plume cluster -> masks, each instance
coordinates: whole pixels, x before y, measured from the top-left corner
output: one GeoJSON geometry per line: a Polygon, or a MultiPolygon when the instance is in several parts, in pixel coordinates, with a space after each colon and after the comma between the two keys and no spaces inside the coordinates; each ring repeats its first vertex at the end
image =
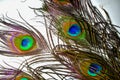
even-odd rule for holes
{"type": "Polygon", "coordinates": [[[0,19],[0,28],[5,28],[5,30],[0,30],[0,43],[3,45],[0,45],[0,54],[6,56],[12,57],[15,56],[19,57],[30,56],[30,57],[26,59],[20,65],[18,69],[17,69],[13,67],[9,68],[3,67],[1,64],[0,71],[0,80],[119,80],[120,78],[120,34],[116,27],[120,28],[119,27],[119,26],[113,24],[106,10],[103,7],[102,9],[106,15],[107,19],[104,18],[104,17],[98,9],[93,5],[92,6],[91,0],[43,0],[43,6],[40,8],[32,8],[38,17],[43,17],[44,21],[40,23],[44,23],[46,29],[47,41],[43,36],[40,31],[39,31],[22,18],[23,17],[19,14],[22,19],[25,23],[9,18],[6,18],[0,19]],[[55,40],[55,35],[57,39],[57,43],[55,40]]]}

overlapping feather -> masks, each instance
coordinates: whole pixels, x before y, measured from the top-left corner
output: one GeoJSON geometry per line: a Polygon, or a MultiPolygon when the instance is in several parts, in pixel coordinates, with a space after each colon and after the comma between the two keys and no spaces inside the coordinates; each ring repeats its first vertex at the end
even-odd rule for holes
{"type": "MultiPolygon", "coordinates": [[[[75,80],[75,79],[82,80],[119,80],[120,78],[120,73],[119,75],[120,69],[120,42],[119,31],[114,27],[119,27],[117,26],[112,24],[112,23],[106,10],[104,8],[103,10],[108,18],[109,21],[106,20],[101,13],[96,7],[92,5],[91,0],[44,0],[43,8],[37,9],[34,10],[40,10],[40,11],[43,15],[45,21],[45,25],[47,32],[48,40],[50,45],[51,52],[47,54],[48,53],[43,53],[30,58],[30,59],[26,60],[27,63],[23,64],[23,66],[26,66],[29,71],[34,71],[33,76],[34,74],[36,79],[51,80],[56,80],[58,79],[63,80],[67,80],[67,78],[75,80]],[[53,38],[54,38],[52,34],[56,35],[58,38],[58,42],[56,45],[55,43],[53,38]],[[44,77],[43,75],[48,76],[50,77],[48,78],[44,77]],[[48,21],[50,23],[47,23],[47,19],[48,21]],[[62,43],[60,43],[61,39],[62,43]]],[[[13,21],[8,19],[9,23],[5,21],[1,20],[2,27],[4,26],[8,28],[13,29],[12,31],[6,30],[1,30],[0,35],[1,33],[1,43],[5,44],[10,51],[16,55],[16,53],[24,55],[26,54],[26,51],[15,50],[11,41],[8,41],[11,39],[15,37],[15,42],[13,43],[16,43],[20,41],[19,39],[24,39],[26,43],[23,43],[23,45],[27,45],[25,44],[30,41],[25,38],[30,39],[30,40],[34,45],[35,43],[35,49],[37,46],[41,47],[37,50],[40,50],[39,52],[35,51],[36,52],[32,51],[32,55],[34,53],[40,53],[41,50],[44,50],[48,47],[46,47],[47,44],[40,32],[36,30],[33,26],[26,28],[20,25],[13,21]],[[35,31],[38,35],[37,35],[31,30],[29,29],[34,29],[35,31]],[[46,43],[44,44],[39,44],[41,43],[46,43]],[[41,42],[36,42],[39,41],[41,42]]],[[[1,52],[8,53],[9,52],[1,50],[1,52]]],[[[18,47],[18,44],[14,46],[18,47]]],[[[28,47],[30,48],[28,49],[32,48],[34,47],[28,47]]],[[[8,70],[7,68],[6,71],[8,70]]]]}
{"type": "Polygon", "coordinates": [[[55,55],[55,58],[60,61],[60,62],[66,66],[74,73],[74,72],[79,74],[78,75],[79,79],[84,80],[82,79],[97,80],[116,80],[120,79],[119,76],[120,67],[119,69],[120,64],[119,60],[120,52],[120,45],[119,47],[120,42],[119,31],[114,27],[119,27],[117,26],[112,24],[108,14],[106,10],[104,9],[103,9],[107,16],[109,21],[106,20],[98,9],[94,6],[92,4],[90,0],[66,0],[62,1],[56,0],[49,1],[51,0],[45,0],[43,9],[40,9],[41,11],[44,15],[46,14],[45,18],[49,20],[50,24],[48,28],[51,31],[47,33],[50,33],[49,37],[51,38],[51,42],[54,43],[53,38],[51,34],[52,33],[58,36],[58,38],[63,41],[63,44],[60,44],[58,39],[58,49],[53,49],[53,55],[55,55]],[[62,45],[62,49],[60,46],[62,45]],[[91,68],[95,68],[95,70],[93,69],[91,68]],[[47,14],[45,13],[48,12],[47,14]]]}

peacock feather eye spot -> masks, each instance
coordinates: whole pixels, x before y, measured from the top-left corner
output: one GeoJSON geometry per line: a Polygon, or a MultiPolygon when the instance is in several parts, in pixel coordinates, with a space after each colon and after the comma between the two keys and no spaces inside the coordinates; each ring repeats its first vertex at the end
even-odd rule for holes
{"type": "Polygon", "coordinates": [[[81,21],[79,23],[74,19],[70,17],[62,16],[60,17],[60,21],[61,21],[63,22],[59,25],[62,27],[61,30],[65,36],[65,37],[70,39],[73,40],[79,40],[80,41],[86,39],[86,32],[84,28],[86,26],[85,22],[81,21]]]}
{"type": "Polygon", "coordinates": [[[35,44],[35,40],[32,36],[28,35],[19,35],[15,37],[14,40],[14,44],[17,50],[23,51],[27,51],[32,49],[33,48],[35,44]]]}
{"type": "Polygon", "coordinates": [[[75,37],[73,36],[77,36],[81,33],[81,29],[79,25],[75,24],[73,24],[73,26],[72,24],[68,30],[68,33],[69,35],[75,37]]]}
{"type": "Polygon", "coordinates": [[[91,76],[98,76],[96,75],[101,73],[99,72],[103,69],[102,68],[100,65],[93,63],[91,63],[88,70],[88,74],[91,76]]]}

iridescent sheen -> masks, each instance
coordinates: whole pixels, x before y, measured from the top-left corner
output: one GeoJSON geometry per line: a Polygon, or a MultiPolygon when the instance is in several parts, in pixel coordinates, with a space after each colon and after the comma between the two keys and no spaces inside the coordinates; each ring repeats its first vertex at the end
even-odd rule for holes
{"type": "Polygon", "coordinates": [[[28,80],[30,79],[24,77],[19,80],[28,80]]]}
{"type": "Polygon", "coordinates": [[[25,36],[25,38],[24,36],[21,42],[20,49],[23,50],[29,50],[31,47],[32,49],[32,47],[34,43],[34,39],[33,38],[29,36],[25,36]]]}
{"type": "Polygon", "coordinates": [[[88,74],[91,76],[98,76],[96,75],[101,73],[100,72],[102,69],[103,68],[99,65],[95,63],[91,63],[88,70],[88,74]]]}
{"type": "Polygon", "coordinates": [[[81,27],[79,25],[75,24],[71,25],[71,26],[68,31],[68,34],[71,36],[78,36],[81,32],[81,27]]]}
{"type": "Polygon", "coordinates": [[[19,34],[19,33],[15,35],[10,38],[10,40],[9,44],[10,48],[12,51],[13,52],[20,54],[18,55],[22,55],[26,54],[31,51],[36,50],[37,46],[36,40],[35,39],[32,35],[26,34],[19,34]]]}
{"type": "Polygon", "coordinates": [[[84,22],[83,21],[79,22],[79,23],[72,18],[70,17],[68,17],[64,16],[60,18],[60,21],[62,21],[60,26],[62,26],[63,31],[66,37],[71,39],[74,40],[82,40],[86,38],[86,30],[85,32],[84,28],[87,24],[84,22]]]}
{"type": "Polygon", "coordinates": [[[18,35],[20,36],[16,36],[14,39],[14,44],[16,48],[22,51],[26,51],[32,49],[32,48],[35,44],[35,41],[33,37],[29,35],[18,35]]]}

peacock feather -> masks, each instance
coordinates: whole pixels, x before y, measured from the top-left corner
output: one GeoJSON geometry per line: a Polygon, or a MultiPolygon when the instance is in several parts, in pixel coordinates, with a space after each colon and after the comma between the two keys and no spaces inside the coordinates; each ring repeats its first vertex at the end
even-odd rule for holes
{"type": "MultiPolygon", "coordinates": [[[[73,77],[83,80],[118,80],[119,78],[120,65],[119,58],[120,53],[119,49],[119,45],[120,41],[119,32],[115,27],[119,27],[113,24],[112,23],[109,16],[107,12],[104,8],[102,8],[106,15],[109,21],[107,21],[98,9],[94,6],[92,4],[90,0],[68,0],[60,1],[56,0],[49,1],[51,0],[44,0],[44,5],[42,9],[40,9],[42,13],[45,18],[45,20],[48,20],[50,24],[46,26],[49,31],[48,34],[50,33],[48,36],[53,44],[52,53],[58,61],[59,61],[68,68],[72,72],[78,74],[73,77]],[[51,33],[52,33],[56,35],[58,38],[58,42],[57,46],[54,46],[54,41],[52,36],[51,33]],[[62,2],[67,2],[67,4],[62,4],[62,2]],[[60,39],[64,43],[60,44],[60,39]]],[[[44,23],[47,24],[47,23],[48,22],[44,23]]]]}
{"type": "Polygon", "coordinates": [[[86,79],[93,80],[115,80],[119,79],[119,70],[120,70],[119,68],[115,68],[113,65],[119,66],[119,63],[114,63],[114,64],[110,62],[110,59],[106,56],[102,55],[98,55],[96,51],[83,50],[76,48],[73,47],[75,46],[62,45],[58,46],[60,45],[56,46],[53,50],[53,53],[56,57],[56,59],[66,66],[72,71],[78,75],[73,77],[76,77],[80,79],[83,79],[88,80],[86,79]]]}
{"type": "MultiPolygon", "coordinates": [[[[50,15],[46,17],[49,21],[50,19],[50,28],[52,28],[53,32],[60,37],[62,41],[67,43],[68,44],[77,44],[78,46],[87,47],[91,49],[100,50],[99,52],[101,53],[103,50],[110,58],[110,54],[114,54],[113,55],[118,57],[119,55],[119,46],[118,44],[120,43],[119,38],[119,33],[116,29],[117,26],[116,26],[112,24],[108,14],[106,10],[104,9],[102,10],[106,13],[106,17],[107,15],[109,21],[105,20],[105,19],[99,10],[94,6],[92,4],[90,0],[82,1],[84,0],[70,0],[72,6],[70,7],[67,6],[67,9],[71,9],[71,7],[75,8],[76,2],[80,3],[78,5],[77,11],[75,11],[75,9],[72,11],[66,10],[66,6],[64,6],[58,5],[57,7],[53,6],[57,4],[58,3],[50,2],[48,1],[50,0],[46,0],[45,3],[47,7],[47,11],[50,15]],[[53,11],[50,11],[48,10],[52,8],[50,7],[55,8],[53,11]],[[84,2],[84,5],[80,4],[83,2],[84,2]],[[76,25],[74,27],[74,24],[78,24],[76,25]],[[59,14],[57,15],[56,15],[57,13],[59,14]],[[59,13],[57,12],[59,11],[59,13]],[[67,41],[66,39],[67,37],[67,41]],[[87,6],[84,6],[85,5],[87,6]],[[75,27],[76,26],[78,27],[75,27]]],[[[45,16],[45,13],[44,14],[45,16]]]]}
{"type": "Polygon", "coordinates": [[[45,40],[42,34],[36,29],[32,26],[20,16],[25,22],[27,24],[24,24],[21,22],[14,20],[10,18],[4,20],[0,19],[0,27],[3,28],[3,27],[7,29],[3,30],[0,30],[0,41],[2,45],[0,47],[6,49],[9,51],[3,50],[1,48],[0,52],[4,55],[14,56],[21,56],[32,55],[24,61],[22,63],[20,67],[20,69],[11,69],[2,67],[0,70],[0,75],[6,75],[1,77],[0,78],[0,79],[11,80],[11,79],[16,80],[119,80],[120,78],[120,43],[120,34],[116,27],[120,28],[119,27],[119,26],[113,24],[106,10],[103,7],[102,9],[105,14],[107,18],[106,20],[104,16],[103,16],[101,12],[92,4],[91,0],[43,0],[43,6],[40,8],[32,8],[39,18],[41,15],[44,20],[45,21],[40,23],[45,24],[46,31],[47,37],[49,43],[45,40]],[[57,43],[56,43],[54,35],[57,37],[57,43]],[[23,69],[27,69],[27,72],[23,71],[23,69]],[[40,12],[40,15],[37,14],[37,11],[40,12]],[[8,74],[8,78],[4,77],[8,74]]]}
{"type": "Polygon", "coordinates": [[[78,78],[74,78],[74,77],[70,75],[76,75],[76,73],[73,74],[70,70],[66,69],[68,68],[62,64],[57,60],[53,57],[56,57],[50,54],[52,53],[40,53],[42,54],[38,54],[31,57],[24,61],[23,62],[21,66],[23,68],[27,67],[28,71],[33,71],[34,75],[38,77],[35,78],[39,77],[37,76],[41,77],[41,80],[60,80],[58,79],[62,80],[65,79],[65,80],[69,79],[73,80],[78,78]]]}
{"type": "Polygon", "coordinates": [[[38,52],[46,50],[47,52],[48,48],[48,47],[45,39],[41,33],[36,29],[32,26],[28,24],[29,25],[25,25],[25,23],[23,27],[23,23],[19,22],[9,18],[9,19],[2,20],[1,18],[0,24],[0,28],[3,28],[0,31],[0,39],[1,39],[0,41],[2,45],[1,44],[1,48],[0,52],[4,55],[14,56],[14,55],[18,56],[16,55],[20,56],[31,55],[38,53],[38,52]],[[5,51],[4,49],[2,48],[5,48],[5,51]],[[8,51],[6,51],[7,48],[8,51]]]}

